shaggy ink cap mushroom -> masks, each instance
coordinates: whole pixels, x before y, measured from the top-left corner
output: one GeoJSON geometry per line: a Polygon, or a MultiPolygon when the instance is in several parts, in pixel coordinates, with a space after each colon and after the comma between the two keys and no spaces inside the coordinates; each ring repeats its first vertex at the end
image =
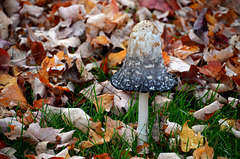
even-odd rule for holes
{"type": "Polygon", "coordinates": [[[154,91],[164,92],[172,89],[177,86],[177,79],[172,75],[168,73],[164,65],[164,62],[162,56],[161,44],[160,35],[158,30],[151,21],[144,20],[135,25],[131,33],[128,45],[127,54],[124,61],[123,60],[123,65],[118,72],[113,75],[110,80],[113,86],[121,90],[132,91],[136,91],[144,93],[147,92],[156,92],[154,91]]]}

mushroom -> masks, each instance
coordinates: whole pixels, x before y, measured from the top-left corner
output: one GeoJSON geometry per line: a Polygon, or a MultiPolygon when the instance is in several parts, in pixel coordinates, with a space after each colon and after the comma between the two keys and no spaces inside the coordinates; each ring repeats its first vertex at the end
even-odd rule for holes
{"type": "Polygon", "coordinates": [[[143,143],[148,141],[148,104],[149,92],[157,92],[155,91],[164,92],[170,90],[177,86],[177,79],[172,75],[168,73],[165,67],[163,57],[162,59],[161,41],[159,32],[152,22],[145,20],[135,25],[130,35],[130,37],[127,50],[127,54],[123,63],[122,67],[112,76],[110,80],[112,85],[116,88],[122,90],[131,91],[135,91],[139,92],[138,118],[138,126],[137,130],[138,134],[138,145],[142,145],[143,143]]]}

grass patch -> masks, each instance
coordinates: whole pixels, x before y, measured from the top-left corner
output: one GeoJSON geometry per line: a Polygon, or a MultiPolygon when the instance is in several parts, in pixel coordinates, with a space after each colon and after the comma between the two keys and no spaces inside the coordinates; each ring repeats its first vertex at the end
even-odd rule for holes
{"type": "MultiPolygon", "coordinates": [[[[235,158],[240,155],[240,143],[237,138],[225,130],[221,130],[218,121],[221,119],[236,119],[237,121],[240,107],[239,104],[236,109],[232,109],[231,104],[225,106],[214,114],[208,121],[197,120],[197,119],[193,117],[191,111],[195,111],[200,109],[212,102],[212,98],[206,103],[202,103],[201,99],[196,99],[191,93],[194,87],[188,91],[184,92],[180,91],[175,93],[173,100],[167,108],[156,110],[154,106],[150,106],[154,98],[158,93],[153,93],[149,101],[149,130],[151,134],[157,114],[161,118],[160,114],[168,117],[169,121],[179,123],[177,124],[183,125],[188,120],[189,120],[188,124],[190,128],[194,125],[201,124],[205,124],[209,126],[201,134],[207,139],[209,146],[214,148],[214,157],[218,156],[230,158],[235,158]]],[[[87,157],[91,157],[98,154],[108,153],[113,158],[130,158],[130,156],[139,156],[136,150],[137,146],[137,141],[136,138],[131,147],[125,140],[112,140],[111,142],[100,145],[97,145],[91,148],[84,149],[77,153],[70,151],[71,156],[73,154],[87,157]]],[[[80,106],[84,111],[92,117],[94,121],[99,120],[104,123],[104,116],[108,115],[113,119],[120,120],[126,123],[133,123],[137,122],[138,109],[138,102],[132,105],[126,113],[125,115],[116,116],[113,114],[105,112],[100,113],[96,111],[94,104],[90,100],[86,99],[80,106]]],[[[172,151],[169,146],[169,141],[172,137],[164,135],[159,135],[160,141],[156,143],[149,134],[150,158],[157,158],[158,154],[162,152],[170,152],[174,151],[178,154],[184,155],[186,158],[190,153],[181,153],[179,146],[175,147],[172,151]]],[[[73,136],[78,138],[80,140],[76,144],[77,147],[80,141],[88,140],[88,135],[76,129],[71,125],[69,126],[65,124],[60,115],[52,115],[50,120],[47,124],[48,127],[58,128],[64,128],[63,133],[74,129],[76,130],[73,136]]],[[[4,141],[9,145],[10,145],[18,151],[15,154],[17,158],[25,158],[23,151],[34,152],[35,146],[19,140],[8,140],[2,133],[0,139],[4,141]]],[[[68,107],[76,107],[76,103],[72,105],[69,103],[68,107]]],[[[82,95],[77,100],[82,100],[82,95]]],[[[180,141],[174,141],[177,143],[180,141]]]]}

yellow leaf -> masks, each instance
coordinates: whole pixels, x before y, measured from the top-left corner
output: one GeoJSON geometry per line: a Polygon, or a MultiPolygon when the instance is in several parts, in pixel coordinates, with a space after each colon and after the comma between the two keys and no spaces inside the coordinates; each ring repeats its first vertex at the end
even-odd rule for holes
{"type": "Polygon", "coordinates": [[[183,152],[187,152],[191,149],[195,149],[199,147],[203,146],[203,138],[200,133],[200,132],[197,134],[195,134],[193,130],[189,128],[187,122],[189,121],[186,121],[183,126],[181,133],[180,131],[181,144],[181,148],[183,152]]]}

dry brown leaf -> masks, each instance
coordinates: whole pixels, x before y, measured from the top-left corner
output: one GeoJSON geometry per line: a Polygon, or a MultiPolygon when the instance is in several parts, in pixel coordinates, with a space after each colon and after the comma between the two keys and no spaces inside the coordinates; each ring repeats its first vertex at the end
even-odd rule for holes
{"type": "Polygon", "coordinates": [[[193,155],[195,159],[212,159],[214,157],[214,153],[213,148],[208,146],[208,142],[206,142],[204,146],[196,149],[194,150],[193,155]]]}
{"type": "Polygon", "coordinates": [[[115,131],[117,131],[119,139],[121,140],[125,140],[123,141],[128,142],[129,145],[132,145],[133,141],[134,141],[137,134],[137,131],[133,128],[127,125],[126,125],[119,120],[114,120],[109,117],[107,117],[106,121],[106,125],[115,129],[115,131]]]}
{"type": "Polygon", "coordinates": [[[12,77],[11,75],[5,74],[0,74],[0,89],[6,88],[10,86],[18,84],[17,83],[17,77],[12,77]]]}
{"type": "Polygon", "coordinates": [[[94,103],[97,110],[98,113],[100,109],[102,111],[106,110],[104,111],[109,112],[110,112],[111,109],[113,105],[113,101],[114,95],[111,93],[108,93],[104,94],[97,96],[97,101],[94,100],[93,103],[94,103]]]}
{"type": "Polygon", "coordinates": [[[229,46],[226,48],[219,51],[215,49],[205,48],[204,51],[204,57],[203,57],[205,61],[209,62],[212,61],[216,61],[221,63],[226,61],[227,60],[231,57],[233,56],[233,46],[229,45],[231,46],[229,46]]]}
{"type": "Polygon", "coordinates": [[[114,108],[111,110],[113,111],[115,115],[119,116],[120,114],[124,114],[128,112],[128,110],[131,104],[131,99],[132,101],[133,106],[136,101],[136,99],[132,99],[132,96],[124,91],[120,90],[116,90],[118,91],[115,91],[114,96],[114,108]]]}
{"type": "Polygon", "coordinates": [[[46,99],[40,99],[33,102],[33,107],[36,109],[40,109],[44,106],[42,105],[49,104],[50,104],[50,101],[46,99]]]}
{"type": "Polygon", "coordinates": [[[217,110],[221,109],[224,105],[225,104],[222,104],[217,101],[216,101],[212,103],[207,106],[206,106],[199,110],[193,113],[193,116],[198,119],[200,119],[206,121],[210,119],[214,114],[217,110]]]}
{"type": "Polygon", "coordinates": [[[204,74],[205,75],[212,76],[210,77],[216,78],[216,77],[221,70],[222,70],[222,66],[221,63],[220,63],[216,61],[211,61],[207,64],[209,65],[205,65],[202,67],[198,67],[200,73],[204,74]]]}
{"type": "Polygon", "coordinates": [[[80,143],[80,147],[83,149],[93,147],[91,146],[103,144],[109,142],[110,142],[110,141],[112,138],[114,133],[114,129],[112,127],[108,127],[107,126],[106,131],[103,138],[102,136],[101,136],[91,129],[90,128],[89,135],[89,140],[87,141],[83,141],[80,143]]]}
{"type": "Polygon", "coordinates": [[[203,136],[201,136],[200,132],[197,134],[195,134],[193,130],[189,128],[187,122],[189,121],[186,121],[183,126],[182,129],[181,133],[180,131],[181,145],[180,144],[181,148],[181,149],[183,152],[187,152],[191,149],[195,149],[199,147],[203,146],[203,136]]]}
{"type": "Polygon", "coordinates": [[[186,58],[190,55],[196,53],[200,51],[200,48],[197,46],[189,46],[185,45],[179,48],[174,49],[173,54],[177,57],[181,59],[185,59],[186,58]]]}
{"type": "Polygon", "coordinates": [[[126,53],[126,49],[117,53],[110,53],[108,57],[109,62],[109,66],[111,67],[121,64],[124,59],[125,59],[126,53]]]}
{"type": "Polygon", "coordinates": [[[15,84],[3,89],[0,94],[0,106],[6,108],[13,109],[14,106],[16,106],[21,109],[26,110],[30,107],[31,107],[27,102],[25,97],[23,95],[21,90],[17,84],[15,84]]]}

